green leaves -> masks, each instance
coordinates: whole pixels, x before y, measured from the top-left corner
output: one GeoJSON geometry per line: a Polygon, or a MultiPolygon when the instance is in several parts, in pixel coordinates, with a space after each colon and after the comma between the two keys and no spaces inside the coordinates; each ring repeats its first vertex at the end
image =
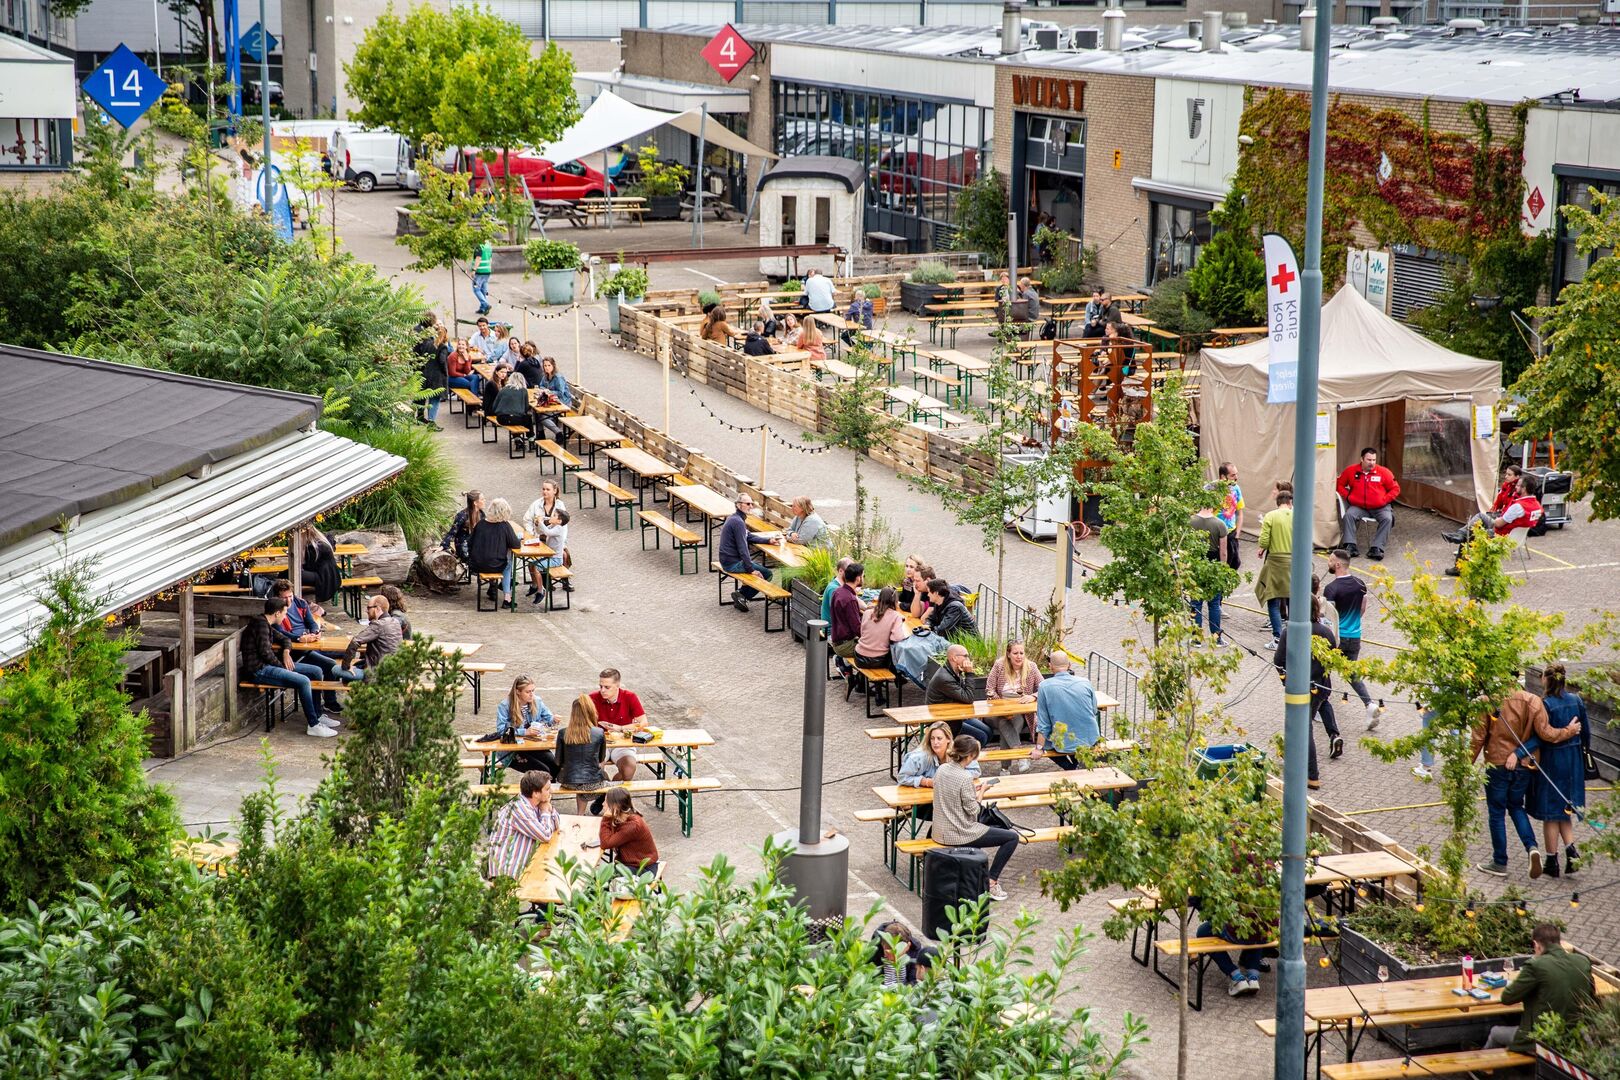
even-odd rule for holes
{"type": "Polygon", "coordinates": [[[396,237],[396,242],[406,247],[416,259],[406,268],[421,271],[455,266],[470,260],[482,243],[495,239],[502,231],[499,221],[491,214],[492,202],[488,194],[469,192],[466,177],[424,162],[421,174],[422,189],[410,217],[420,231],[396,237]]]}
{"type": "Polygon", "coordinates": [[[1228,194],[1221,208],[1210,213],[1213,236],[1200,252],[1196,264],[1185,274],[1188,298],[1193,306],[1212,320],[1215,327],[1250,326],[1263,316],[1265,299],[1264,264],[1258,250],[1258,241],[1243,191],[1235,186],[1228,194]]]}

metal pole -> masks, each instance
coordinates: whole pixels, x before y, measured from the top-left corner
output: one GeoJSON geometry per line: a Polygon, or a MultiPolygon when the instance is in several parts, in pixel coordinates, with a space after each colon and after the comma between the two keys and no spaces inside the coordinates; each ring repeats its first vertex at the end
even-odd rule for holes
{"type": "Polygon", "coordinates": [[[1295,423],[1295,487],[1287,651],[1282,889],[1280,932],[1281,955],[1276,1008],[1277,1029],[1273,1076],[1279,1080],[1302,1077],[1305,1069],[1304,1008],[1306,974],[1303,951],[1307,825],[1307,765],[1310,736],[1311,580],[1316,466],[1315,424],[1318,401],[1319,341],[1322,288],[1321,247],[1328,106],[1328,64],[1331,46],[1332,5],[1319,3],[1315,28],[1307,188],[1306,246],[1301,271],[1301,325],[1295,423]]]}
{"type": "Polygon", "coordinates": [[[767,445],[769,433],[769,424],[761,426],[759,468],[758,485],[763,496],[765,484],[767,445]]]}
{"type": "Polygon", "coordinates": [[[159,6],[157,0],[153,0],[154,32],[154,50],[156,65],[156,72],[161,80],[162,74],[161,49],[161,34],[159,20],[159,6]]]}
{"type": "Polygon", "coordinates": [[[801,845],[817,845],[820,841],[820,834],[827,669],[827,622],[815,619],[807,623],[805,650],[804,734],[801,763],[801,790],[799,824],[799,841],[801,845]]]}
{"type": "Polygon", "coordinates": [[[701,109],[697,157],[695,169],[696,191],[694,200],[692,236],[691,243],[694,248],[702,248],[703,182],[703,162],[705,151],[707,112],[707,103],[704,102],[701,109]]]}
{"type": "Polygon", "coordinates": [[[670,436],[671,432],[670,421],[671,347],[667,342],[660,351],[663,370],[663,431],[666,436],[670,436]]]}
{"type": "Polygon", "coordinates": [[[266,212],[269,211],[270,192],[271,144],[269,91],[268,36],[265,0],[259,0],[259,25],[261,119],[263,128],[263,167],[265,180],[266,212]]]}
{"type": "Polygon", "coordinates": [[[574,305],[574,328],[576,363],[576,376],[575,385],[578,386],[582,376],[582,362],[580,316],[580,309],[577,300],[574,305]]]}
{"type": "Polygon", "coordinates": [[[607,200],[607,211],[606,216],[610,233],[613,228],[613,217],[614,195],[616,188],[608,174],[609,166],[608,152],[605,147],[602,152],[603,162],[604,196],[607,200]]]}

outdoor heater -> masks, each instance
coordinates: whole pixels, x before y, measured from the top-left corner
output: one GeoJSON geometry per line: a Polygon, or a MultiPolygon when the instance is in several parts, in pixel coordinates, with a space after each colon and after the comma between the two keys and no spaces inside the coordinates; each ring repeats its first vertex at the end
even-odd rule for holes
{"type": "Polygon", "coordinates": [[[789,851],[779,866],[778,879],[794,890],[796,902],[806,908],[814,930],[819,934],[839,927],[847,915],[849,852],[848,838],[841,833],[829,836],[822,835],[822,795],[828,623],[819,619],[808,621],[805,645],[804,719],[799,820],[798,829],[776,833],[773,842],[789,851]]]}

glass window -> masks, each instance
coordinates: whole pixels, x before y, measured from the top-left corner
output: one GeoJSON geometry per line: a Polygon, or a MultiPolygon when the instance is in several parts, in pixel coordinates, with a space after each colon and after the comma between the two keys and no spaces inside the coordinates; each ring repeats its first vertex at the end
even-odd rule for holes
{"type": "Polygon", "coordinates": [[[814,204],[815,216],[814,244],[831,244],[830,231],[831,201],[829,197],[817,197],[814,204]]]}
{"type": "Polygon", "coordinates": [[[797,243],[797,201],[795,196],[783,196],[781,202],[781,245],[791,245],[797,243]]]}
{"type": "MultiPolygon", "coordinates": [[[[1557,225],[1557,264],[1555,270],[1555,294],[1566,285],[1583,280],[1586,271],[1594,261],[1611,253],[1609,249],[1600,249],[1587,256],[1582,256],[1577,249],[1578,229],[1571,228],[1563,214],[1559,212],[1555,214],[1557,225]]],[[[1592,205],[1592,189],[1620,198],[1620,182],[1596,180],[1578,177],[1559,177],[1559,207],[1571,205],[1590,210],[1592,205]]]]}
{"type": "Polygon", "coordinates": [[[1183,273],[1195,263],[1202,247],[1209,242],[1211,231],[1207,207],[1153,200],[1151,204],[1151,242],[1147,280],[1150,285],[1183,273]]]}
{"type": "Polygon", "coordinates": [[[1470,402],[1466,400],[1443,402],[1407,400],[1405,410],[1402,482],[1418,481],[1447,490],[1462,492],[1470,491],[1473,482],[1472,447],[1470,424],[1470,402]]]}

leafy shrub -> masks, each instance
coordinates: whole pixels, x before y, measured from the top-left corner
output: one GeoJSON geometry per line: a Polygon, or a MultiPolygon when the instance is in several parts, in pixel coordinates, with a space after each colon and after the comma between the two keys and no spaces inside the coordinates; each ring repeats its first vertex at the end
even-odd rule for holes
{"type": "Polygon", "coordinates": [[[783,568],[781,579],[784,583],[793,580],[798,580],[820,593],[833,578],[838,560],[841,556],[830,547],[813,547],[808,550],[800,566],[783,568]]]}
{"type": "Polygon", "coordinates": [[[697,299],[699,306],[706,310],[721,303],[721,296],[717,291],[705,289],[698,292],[697,299]]]}
{"type": "Polygon", "coordinates": [[[152,126],[189,141],[207,138],[208,132],[207,123],[182,99],[180,84],[172,84],[164,93],[148,116],[152,126]]]}
{"type": "Polygon", "coordinates": [[[181,832],[173,801],[167,790],[149,783],[142,766],[149,744],[144,715],[134,715],[121,688],[125,672],[119,658],[133,645],[129,635],[109,636],[89,590],[93,566],[78,562],[51,576],[40,598],[49,616],[33,637],[30,650],[0,682],[0,776],[0,911],[19,911],[31,903],[47,904],[74,893],[78,881],[103,881],[122,870],[139,895],[151,893],[172,862],[169,845],[181,832]]]}
{"type": "Polygon", "coordinates": [[[954,250],[982,252],[989,266],[1005,266],[1007,262],[1007,198],[1000,175],[991,168],[963,187],[957,197],[958,219],[959,226],[951,245],[954,250]]]}
{"type": "Polygon", "coordinates": [[[908,276],[908,280],[914,283],[927,285],[953,282],[957,280],[956,270],[943,263],[930,261],[917,264],[908,276]]]}
{"type": "MultiPolygon", "coordinates": [[[[1085,293],[1095,275],[1091,266],[1083,260],[1065,260],[1040,268],[1041,294],[1052,297],[1080,295],[1085,293]]],[[[1096,248],[1087,249],[1094,262],[1096,248]]]]}
{"type": "Polygon", "coordinates": [[[1186,275],[1177,275],[1160,281],[1154,288],[1152,294],[1144,306],[1145,315],[1164,329],[1185,335],[1196,336],[1208,333],[1215,325],[1214,321],[1191,304],[1186,275]]]}
{"type": "Polygon", "coordinates": [[[1444,936],[1438,936],[1432,909],[1445,901],[1430,902],[1420,911],[1414,906],[1398,903],[1369,903],[1358,908],[1345,923],[1379,944],[1408,964],[1426,964],[1454,962],[1464,955],[1479,957],[1519,956],[1531,953],[1531,934],[1538,920],[1517,914],[1524,898],[1522,893],[1511,888],[1496,902],[1479,905],[1473,919],[1447,919],[1444,936]]]}
{"type": "Polygon", "coordinates": [[[1217,327],[1248,326],[1262,320],[1265,312],[1264,266],[1251,217],[1243,193],[1235,187],[1227,196],[1222,208],[1211,212],[1212,239],[1199,253],[1197,261],[1185,274],[1190,302],[1210,318],[1217,327]]]}
{"type": "Polygon", "coordinates": [[[869,553],[863,564],[866,587],[878,589],[891,586],[898,588],[904,580],[904,563],[893,556],[880,553],[869,553]]]}
{"type": "Polygon", "coordinates": [[[786,293],[799,293],[803,291],[803,284],[801,280],[794,278],[789,278],[783,282],[779,291],[786,293]]]}
{"type": "Polygon", "coordinates": [[[325,421],[323,429],[407,459],[406,468],[388,484],[364,496],[330,518],[330,527],[341,530],[378,527],[397,523],[414,548],[440,535],[454,512],[459,479],[443,442],[434,438],[429,428],[414,424],[384,428],[363,428],[341,421],[325,421]]]}
{"type": "Polygon", "coordinates": [[[883,294],[881,286],[875,283],[870,283],[861,287],[861,294],[868,299],[873,300],[880,298],[883,294]]]}
{"type": "Polygon", "coordinates": [[[643,298],[647,291],[650,279],[647,271],[640,267],[622,266],[619,270],[598,285],[598,294],[602,296],[611,296],[622,292],[627,300],[643,298]]]}
{"type": "Polygon", "coordinates": [[[633,194],[643,198],[677,196],[682,194],[691,175],[690,168],[680,164],[661,162],[656,144],[648,141],[637,152],[640,177],[631,188],[633,194]]]}
{"type": "Polygon", "coordinates": [[[1005,643],[998,638],[992,637],[987,638],[976,634],[957,633],[951,640],[965,647],[973,663],[973,671],[980,675],[987,675],[994,664],[1003,654],[1005,643]]]}
{"type": "Polygon", "coordinates": [[[1549,1010],[1541,1014],[1533,1031],[1534,1039],[1579,1065],[1592,1075],[1602,1077],[1620,1077],[1620,1000],[1614,995],[1607,995],[1590,1008],[1585,1010],[1571,1023],[1555,1010],[1549,1010]]]}
{"type": "Polygon", "coordinates": [[[524,249],[525,260],[531,272],[539,272],[549,270],[577,270],[580,265],[581,256],[579,247],[575,244],[565,241],[556,241],[537,238],[528,241],[524,249]]]}

